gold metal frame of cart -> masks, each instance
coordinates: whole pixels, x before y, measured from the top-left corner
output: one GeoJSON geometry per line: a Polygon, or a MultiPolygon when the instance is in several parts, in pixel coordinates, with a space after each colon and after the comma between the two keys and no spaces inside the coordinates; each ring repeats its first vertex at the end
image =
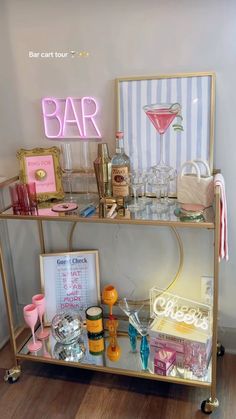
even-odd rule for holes
{"type": "MultiPolygon", "coordinates": [[[[121,97],[120,90],[120,84],[124,82],[131,82],[148,81],[152,81],[167,79],[195,78],[196,77],[210,77],[210,89],[209,104],[210,108],[209,131],[209,142],[208,146],[209,150],[209,165],[212,173],[213,169],[213,156],[214,134],[214,126],[215,104],[215,72],[194,72],[192,73],[183,73],[169,74],[165,74],[150,76],[140,76],[122,77],[115,80],[116,87],[117,109],[117,120],[116,124],[118,131],[122,128],[120,124],[121,117],[120,112],[121,97]]],[[[128,103],[126,111],[130,111],[130,105],[132,108],[132,103],[128,103]]],[[[132,137],[136,136],[132,131],[132,137]]],[[[127,135],[125,132],[125,139],[127,135]]],[[[142,142],[142,136],[141,139],[142,142]]]]}
{"type": "MultiPolygon", "coordinates": [[[[12,306],[10,298],[10,294],[8,288],[6,270],[4,266],[4,261],[2,249],[2,244],[0,247],[0,269],[9,325],[11,347],[13,354],[13,367],[6,371],[5,381],[16,381],[20,375],[20,370],[19,361],[24,359],[39,362],[71,366],[80,368],[112,373],[129,376],[140,377],[160,381],[170,382],[179,384],[183,384],[195,387],[210,388],[210,397],[204,401],[206,411],[211,411],[219,405],[216,395],[217,349],[217,324],[218,302],[219,259],[218,254],[220,238],[220,194],[219,187],[215,188],[215,223],[182,223],[180,228],[187,227],[204,228],[214,230],[214,283],[213,306],[212,350],[212,378],[211,383],[168,376],[164,377],[140,371],[140,372],[111,368],[102,367],[91,365],[78,364],[41,357],[36,357],[32,355],[24,355],[19,353],[22,347],[22,338],[20,344],[16,341],[21,338],[24,328],[15,331],[12,312],[12,306]]],[[[32,219],[37,220],[39,229],[39,236],[41,249],[41,253],[45,253],[45,249],[43,225],[43,221],[58,221],[58,218],[46,217],[22,216],[11,216],[3,211],[0,215],[0,219],[4,220],[12,218],[17,219],[32,219]]],[[[180,223],[174,223],[162,221],[153,221],[150,223],[142,221],[143,225],[170,226],[176,225],[180,227],[180,223]]],[[[62,221],[84,221],[84,219],[67,217],[62,221]]],[[[103,223],[107,220],[97,218],[93,220],[87,220],[87,222],[96,222],[103,223]]],[[[141,224],[136,220],[125,220],[131,225],[141,224]]],[[[8,185],[8,181],[0,185],[0,187],[8,185]]],[[[120,223],[120,220],[112,220],[112,223],[120,223]]]]}

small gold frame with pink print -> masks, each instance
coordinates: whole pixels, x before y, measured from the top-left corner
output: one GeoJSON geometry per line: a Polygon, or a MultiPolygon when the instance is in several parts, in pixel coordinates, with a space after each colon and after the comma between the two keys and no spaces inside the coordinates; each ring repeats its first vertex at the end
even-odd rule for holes
{"type": "Polygon", "coordinates": [[[16,156],[19,161],[20,166],[19,179],[22,183],[36,182],[36,192],[38,201],[46,201],[52,199],[64,199],[64,192],[62,182],[62,172],[60,164],[60,149],[55,146],[46,148],[22,149],[18,150],[16,156]]]}

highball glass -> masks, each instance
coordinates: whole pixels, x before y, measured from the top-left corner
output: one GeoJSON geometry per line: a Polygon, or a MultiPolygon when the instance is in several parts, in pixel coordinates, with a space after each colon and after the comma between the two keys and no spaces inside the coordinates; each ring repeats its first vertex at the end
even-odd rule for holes
{"type": "Polygon", "coordinates": [[[133,192],[134,199],[132,204],[129,204],[127,207],[129,211],[140,211],[144,209],[144,207],[143,203],[139,202],[138,195],[138,190],[139,190],[143,187],[144,183],[144,181],[142,173],[138,171],[132,171],[126,178],[126,180],[133,192]]]}

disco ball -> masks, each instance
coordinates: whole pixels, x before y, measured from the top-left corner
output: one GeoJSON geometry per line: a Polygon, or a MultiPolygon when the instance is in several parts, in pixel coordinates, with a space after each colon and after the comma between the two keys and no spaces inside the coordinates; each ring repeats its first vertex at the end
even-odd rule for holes
{"type": "Polygon", "coordinates": [[[70,344],[78,340],[79,336],[83,333],[83,320],[81,316],[77,313],[73,311],[64,311],[57,314],[53,317],[51,326],[52,334],[56,341],[62,344],[70,344]]]}
{"type": "Polygon", "coordinates": [[[70,344],[62,344],[58,342],[56,343],[53,351],[53,355],[55,359],[71,362],[79,362],[84,357],[86,349],[85,348],[83,341],[80,340],[70,344]]]}

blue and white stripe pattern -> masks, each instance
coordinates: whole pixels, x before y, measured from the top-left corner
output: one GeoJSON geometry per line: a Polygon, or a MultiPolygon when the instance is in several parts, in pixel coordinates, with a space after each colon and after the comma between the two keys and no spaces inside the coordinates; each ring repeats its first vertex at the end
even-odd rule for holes
{"type": "Polygon", "coordinates": [[[141,170],[146,170],[158,163],[160,156],[160,146],[159,135],[143,110],[143,106],[158,103],[180,103],[182,109],[183,123],[183,127],[184,131],[180,132],[176,131],[170,126],[164,136],[164,159],[166,163],[178,170],[183,162],[194,159],[201,159],[209,161],[210,153],[210,132],[211,110],[211,75],[202,75],[200,76],[192,76],[154,79],[136,80],[119,80],[118,88],[119,100],[119,130],[124,131],[125,146],[125,150],[131,159],[132,166],[141,170]]]}

